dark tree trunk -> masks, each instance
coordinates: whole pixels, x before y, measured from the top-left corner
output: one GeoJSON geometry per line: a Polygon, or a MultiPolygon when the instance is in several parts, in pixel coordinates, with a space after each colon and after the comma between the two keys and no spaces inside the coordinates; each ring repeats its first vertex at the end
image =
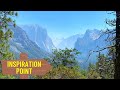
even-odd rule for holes
{"type": "Polygon", "coordinates": [[[120,11],[116,11],[116,58],[114,64],[115,62],[115,71],[114,78],[116,79],[120,79],[120,11]]]}

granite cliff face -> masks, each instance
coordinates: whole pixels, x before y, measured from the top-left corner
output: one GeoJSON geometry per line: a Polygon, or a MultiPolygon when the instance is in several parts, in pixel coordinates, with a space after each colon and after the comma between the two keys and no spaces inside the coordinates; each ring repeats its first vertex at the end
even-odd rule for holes
{"type": "Polygon", "coordinates": [[[51,52],[54,47],[53,43],[50,37],[48,36],[47,31],[47,30],[43,28],[38,25],[34,24],[36,25],[22,25],[20,26],[27,34],[30,40],[34,42],[42,49],[48,52],[51,52]]]}
{"type": "MultiPolygon", "coordinates": [[[[82,53],[78,58],[80,60],[84,62],[86,61],[90,53],[90,51],[95,51],[100,49],[101,48],[107,47],[106,46],[110,43],[105,41],[105,40],[107,37],[107,35],[103,34],[104,33],[99,30],[95,29],[96,30],[87,30],[83,37],[84,38],[78,38],[76,42],[75,43],[75,47],[73,47],[82,53]]],[[[92,53],[89,59],[89,62],[91,62],[95,63],[97,60],[98,53],[92,53]]],[[[100,53],[102,53],[106,54],[107,52],[107,50],[105,50],[100,53]]]]}
{"type": "Polygon", "coordinates": [[[47,56],[48,55],[50,54],[38,46],[35,42],[31,41],[24,30],[18,26],[17,26],[14,28],[13,26],[9,26],[12,31],[14,35],[12,39],[10,41],[10,50],[14,53],[17,58],[19,58],[19,54],[22,52],[26,53],[30,56],[27,57],[32,58],[43,58],[47,56]]]}

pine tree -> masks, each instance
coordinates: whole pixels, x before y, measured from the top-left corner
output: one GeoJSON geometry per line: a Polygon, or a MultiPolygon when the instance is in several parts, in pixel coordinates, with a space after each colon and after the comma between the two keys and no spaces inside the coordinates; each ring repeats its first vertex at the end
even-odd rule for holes
{"type": "MultiPolygon", "coordinates": [[[[104,54],[100,54],[98,57],[98,62],[96,64],[96,71],[101,75],[99,76],[103,79],[113,79],[114,77],[114,65],[113,60],[114,62],[113,58],[109,57],[112,55],[106,56],[104,54]]],[[[112,53],[110,52],[110,50],[108,54],[112,53]]],[[[113,56],[113,51],[112,54],[113,56]]]]}
{"type": "Polygon", "coordinates": [[[58,49],[53,49],[52,55],[48,58],[46,59],[55,67],[56,67],[60,65],[63,65],[67,67],[72,67],[70,68],[77,66],[79,66],[77,61],[76,58],[78,54],[79,56],[80,52],[79,51],[75,49],[71,49],[65,48],[64,50],[58,49]]]}
{"type": "MultiPolygon", "coordinates": [[[[10,48],[9,41],[11,37],[12,39],[13,35],[13,34],[9,27],[10,24],[11,26],[11,24],[15,27],[16,26],[15,22],[12,18],[12,17],[17,16],[17,12],[13,11],[0,11],[0,60],[10,60],[14,59],[14,57],[13,53],[10,52],[10,48]]],[[[0,63],[0,78],[4,78],[9,79],[7,78],[14,79],[15,79],[15,77],[10,75],[2,75],[1,70],[1,61],[0,63]]]]}
{"type": "Polygon", "coordinates": [[[0,11],[0,60],[4,60],[13,59],[14,58],[13,54],[8,50],[10,49],[9,42],[10,38],[14,37],[13,36],[13,33],[12,32],[9,28],[9,26],[8,28],[9,24],[13,24],[15,26],[16,25],[14,20],[12,20],[13,15],[14,16],[17,16],[17,12],[13,11],[0,11]]]}

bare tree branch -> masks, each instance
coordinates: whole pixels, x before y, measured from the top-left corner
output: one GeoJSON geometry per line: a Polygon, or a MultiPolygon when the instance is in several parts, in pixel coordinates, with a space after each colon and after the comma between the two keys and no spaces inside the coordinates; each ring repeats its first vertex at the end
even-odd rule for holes
{"type": "MultiPolygon", "coordinates": [[[[94,51],[90,50],[88,56],[88,57],[85,62],[86,63],[89,59],[93,52],[99,52],[109,48],[115,47],[115,45],[111,46],[110,46],[97,50],[98,51],[94,51]]],[[[98,46],[97,45],[97,47],[98,47],[98,46]]]]}
{"type": "Polygon", "coordinates": [[[94,52],[99,52],[109,48],[115,47],[114,44],[113,46],[109,46],[96,51],[91,51],[94,52]]]}

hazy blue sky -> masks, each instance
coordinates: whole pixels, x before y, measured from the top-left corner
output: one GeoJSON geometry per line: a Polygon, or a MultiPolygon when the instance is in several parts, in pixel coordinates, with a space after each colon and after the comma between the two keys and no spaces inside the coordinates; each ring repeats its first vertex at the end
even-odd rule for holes
{"type": "Polygon", "coordinates": [[[57,37],[59,38],[64,37],[68,37],[72,35],[84,33],[86,30],[87,29],[105,29],[107,27],[105,23],[105,19],[108,18],[113,18],[113,15],[107,14],[107,12],[105,11],[19,11],[18,14],[18,18],[17,16],[16,21],[18,25],[20,24],[24,25],[25,24],[38,24],[42,27],[47,29],[49,36],[53,37],[57,37]]]}

